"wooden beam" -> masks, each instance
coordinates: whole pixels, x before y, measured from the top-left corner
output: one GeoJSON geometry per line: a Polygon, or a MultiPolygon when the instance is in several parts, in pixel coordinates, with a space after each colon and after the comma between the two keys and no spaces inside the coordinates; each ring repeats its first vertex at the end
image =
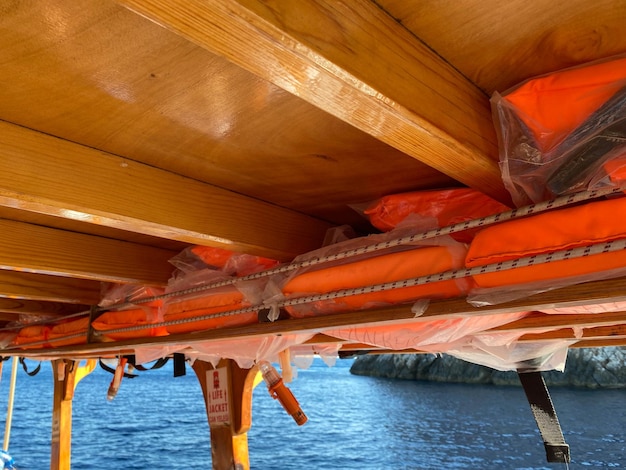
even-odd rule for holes
{"type": "Polygon", "coordinates": [[[60,359],[52,361],[53,380],[54,382],[53,401],[52,424],[51,457],[50,470],[70,470],[71,466],[71,445],[72,423],[72,403],[74,395],[75,375],[77,368],[77,362],[60,359]]]}
{"type": "Polygon", "coordinates": [[[598,327],[586,328],[577,331],[571,328],[566,328],[540,333],[532,333],[524,335],[518,340],[524,342],[560,340],[597,340],[626,338],[626,324],[616,324],[614,325],[602,326],[598,327]]]}
{"type": "Polygon", "coordinates": [[[52,361],[52,366],[54,386],[53,391],[52,432],[50,470],[71,470],[71,464],[72,406],[75,389],[79,381],[92,372],[96,366],[96,360],[89,360],[85,365],[81,365],[76,361],[57,359],[52,361]]]}
{"type": "Polygon", "coordinates": [[[579,341],[569,347],[572,348],[583,348],[606,347],[622,347],[626,346],[626,337],[620,337],[616,338],[611,338],[599,339],[595,338],[584,340],[579,341]]]}
{"type": "Polygon", "coordinates": [[[462,182],[506,202],[510,198],[503,186],[497,164],[497,148],[488,99],[479,89],[372,2],[368,0],[341,2],[330,0],[273,1],[245,0],[119,0],[118,2],[206,49],[223,57],[401,151],[462,182]]]}
{"type": "Polygon", "coordinates": [[[174,267],[167,261],[176,254],[168,250],[94,236],[43,227],[9,220],[0,219],[0,268],[6,270],[27,271],[41,274],[56,275],[104,281],[138,283],[150,285],[165,285],[174,267]]]}
{"type": "MultiPolygon", "coordinates": [[[[35,315],[56,316],[67,315],[87,311],[90,306],[78,304],[69,304],[58,302],[52,302],[17,299],[0,298],[0,312],[16,315],[23,314],[35,315]]],[[[12,318],[16,320],[19,318],[12,318]]]]}
{"type": "Polygon", "coordinates": [[[0,297],[40,301],[41,300],[77,304],[93,305],[99,303],[101,296],[101,283],[96,281],[38,274],[34,273],[0,270],[0,297]]]}
{"type": "MultiPolygon", "coordinates": [[[[254,378],[258,373],[258,369],[240,369],[233,360],[228,359],[220,362],[218,369],[214,369],[212,365],[202,360],[195,360],[192,367],[200,383],[205,401],[206,410],[210,425],[210,430],[212,457],[212,469],[217,470],[227,470],[234,469],[249,470],[250,466],[248,448],[247,434],[252,423],[251,407],[254,384],[254,378]],[[227,407],[226,412],[230,417],[227,423],[213,419],[218,413],[210,410],[211,394],[217,392],[226,394],[225,401],[221,398],[213,401],[225,402],[227,407]],[[224,373],[225,383],[220,384],[215,382],[213,372],[219,376],[220,368],[224,373]]],[[[224,416],[224,409],[219,412],[224,416]]]]}
{"type": "Polygon", "coordinates": [[[282,260],[290,260],[297,255],[319,247],[330,224],[304,215],[136,162],[4,122],[0,122],[0,205],[8,207],[190,243],[217,246],[271,257],[282,260]]]}
{"type": "Polygon", "coordinates": [[[209,330],[192,333],[121,341],[113,343],[99,343],[68,347],[62,347],[51,350],[3,350],[3,355],[18,354],[29,357],[48,356],[52,353],[59,356],[80,354],[84,357],[97,357],[101,354],[125,352],[137,345],[146,346],[172,344],[192,345],[199,342],[218,341],[228,339],[300,332],[318,332],[342,327],[399,323],[405,323],[410,320],[427,321],[436,318],[455,318],[468,315],[486,315],[490,314],[534,310],[559,306],[591,305],[605,302],[626,300],[626,277],[610,280],[585,283],[538,294],[522,299],[497,305],[481,307],[472,307],[464,298],[432,301],[423,315],[416,319],[410,305],[401,305],[377,309],[295,319],[227,328],[209,330]]]}
{"type": "Polygon", "coordinates": [[[498,332],[524,331],[529,333],[533,330],[544,330],[548,328],[570,327],[587,328],[615,325],[615,324],[626,323],[626,312],[605,312],[593,314],[547,314],[535,312],[526,317],[516,321],[490,329],[489,331],[498,332]]]}

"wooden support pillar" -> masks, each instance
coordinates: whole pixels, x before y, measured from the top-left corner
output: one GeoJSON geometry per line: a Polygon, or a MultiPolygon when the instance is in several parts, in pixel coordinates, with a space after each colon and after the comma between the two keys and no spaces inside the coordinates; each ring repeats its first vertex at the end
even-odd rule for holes
{"type": "Polygon", "coordinates": [[[250,466],[249,460],[247,434],[251,424],[252,391],[257,382],[258,371],[256,367],[249,369],[240,369],[233,360],[222,360],[216,369],[209,363],[197,359],[192,365],[202,388],[209,422],[212,454],[213,470],[249,470],[250,466]]]}
{"type": "Polygon", "coordinates": [[[61,359],[52,361],[53,377],[54,382],[52,426],[51,459],[50,470],[71,470],[71,442],[72,420],[72,402],[76,385],[80,380],[95,368],[96,360],[89,360],[85,366],[78,367],[78,361],[61,359]]]}

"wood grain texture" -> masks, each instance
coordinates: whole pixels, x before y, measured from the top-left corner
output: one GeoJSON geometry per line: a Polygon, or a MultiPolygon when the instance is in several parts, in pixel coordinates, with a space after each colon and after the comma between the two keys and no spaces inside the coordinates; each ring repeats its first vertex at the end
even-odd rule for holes
{"type": "Polygon", "coordinates": [[[521,342],[551,341],[556,340],[567,340],[575,342],[579,340],[589,340],[626,339],[626,324],[616,324],[612,325],[586,328],[578,331],[571,328],[564,328],[552,331],[540,333],[532,333],[524,335],[518,340],[521,342]]]}
{"type": "Polygon", "coordinates": [[[499,332],[524,331],[529,332],[533,330],[544,330],[550,328],[556,329],[569,326],[579,328],[588,328],[613,325],[615,324],[626,323],[626,312],[605,312],[594,314],[545,314],[534,311],[531,315],[516,321],[500,326],[491,329],[490,331],[499,332]]]}
{"type": "Polygon", "coordinates": [[[262,2],[254,0],[198,1],[122,0],[122,4],[270,82],[307,101],[399,150],[469,186],[475,187],[499,199],[508,200],[508,194],[503,188],[497,164],[497,151],[487,98],[460,74],[369,1],[361,0],[347,4],[332,1],[262,2]]]}
{"type": "Polygon", "coordinates": [[[134,283],[162,286],[166,284],[173,270],[173,266],[167,261],[177,253],[166,250],[76,233],[67,232],[39,226],[35,226],[13,221],[0,219],[0,268],[4,269],[103,281],[134,283]]]}
{"type": "Polygon", "coordinates": [[[332,222],[365,226],[362,218],[348,206],[395,192],[455,185],[459,183],[276,86],[111,2],[52,0],[46,2],[24,1],[0,16],[0,49],[0,82],[11,85],[0,87],[0,119],[143,163],[332,222]]]}
{"type": "Polygon", "coordinates": [[[408,2],[404,0],[378,0],[378,4],[418,37],[487,93],[501,92],[528,78],[621,53],[626,52],[626,34],[623,27],[626,22],[626,3],[620,0],[599,0],[591,2],[584,0],[559,1],[545,0],[523,1],[467,0],[460,2],[453,0],[428,0],[416,2],[408,2]]]}
{"type": "Polygon", "coordinates": [[[4,137],[0,142],[0,204],[28,211],[102,225],[190,243],[211,245],[273,257],[284,260],[320,246],[329,225],[315,219],[135,162],[0,121],[0,134],[4,137]]]}
{"type": "Polygon", "coordinates": [[[0,296],[14,299],[39,300],[76,304],[95,305],[100,301],[101,293],[101,283],[96,281],[38,274],[25,272],[0,270],[0,296]]]}
{"type": "MultiPolygon", "coordinates": [[[[221,424],[210,426],[210,431],[212,455],[212,468],[216,470],[226,470],[233,469],[250,470],[250,464],[248,448],[247,433],[250,428],[252,417],[251,412],[252,404],[253,380],[258,371],[239,368],[233,360],[222,360],[218,367],[226,367],[228,385],[224,386],[228,397],[231,420],[230,426],[221,424]]],[[[211,364],[201,360],[195,360],[192,366],[200,384],[205,401],[207,416],[210,417],[209,404],[209,393],[211,392],[213,383],[209,379],[208,372],[215,369],[211,364]]]]}
{"type": "Polygon", "coordinates": [[[52,428],[50,466],[50,470],[71,470],[71,464],[72,411],[72,403],[74,395],[75,379],[75,375],[78,368],[78,363],[74,361],[69,361],[59,359],[52,361],[53,381],[52,428]]]}
{"type": "MultiPolygon", "coordinates": [[[[84,312],[89,310],[89,305],[83,304],[72,304],[60,302],[18,299],[0,298],[0,312],[16,315],[28,315],[22,320],[32,320],[48,318],[52,319],[58,317],[84,312]]],[[[19,320],[19,317],[14,317],[13,320],[19,320]]]]}

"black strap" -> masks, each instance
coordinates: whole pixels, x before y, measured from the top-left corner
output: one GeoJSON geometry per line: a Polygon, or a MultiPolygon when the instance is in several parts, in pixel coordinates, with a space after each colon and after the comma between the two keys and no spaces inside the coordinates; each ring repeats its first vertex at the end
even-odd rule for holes
{"type": "Polygon", "coordinates": [[[532,412],[536,421],[545,446],[547,461],[551,463],[570,463],[570,458],[569,446],[565,442],[563,434],[545,382],[540,372],[528,372],[518,371],[518,376],[523,387],[532,412]]]}
{"type": "Polygon", "coordinates": [[[142,364],[135,364],[136,360],[134,355],[130,355],[132,356],[128,356],[128,362],[136,369],[140,371],[156,370],[161,368],[169,361],[168,357],[161,358],[155,361],[153,365],[149,367],[147,367],[142,364]]]}
{"type": "MultiPolygon", "coordinates": [[[[164,357],[156,360],[152,366],[148,367],[140,364],[136,364],[136,359],[135,355],[127,355],[126,357],[129,365],[130,365],[135,369],[139,371],[144,371],[160,369],[169,361],[170,357],[164,357]]],[[[174,377],[177,377],[186,375],[186,366],[185,355],[180,353],[173,353],[174,373],[174,377]]],[[[99,361],[100,367],[111,374],[115,374],[115,369],[105,364],[100,357],[99,361]]],[[[137,375],[125,372],[123,377],[130,378],[135,378],[137,375]]]]}
{"type": "Polygon", "coordinates": [[[24,358],[20,357],[19,361],[27,375],[32,376],[34,376],[40,371],[41,367],[41,362],[39,362],[36,368],[31,371],[29,371],[25,361],[24,358]]]}
{"type": "Polygon", "coordinates": [[[181,353],[173,353],[173,361],[174,377],[186,376],[186,370],[185,355],[181,353]]]}

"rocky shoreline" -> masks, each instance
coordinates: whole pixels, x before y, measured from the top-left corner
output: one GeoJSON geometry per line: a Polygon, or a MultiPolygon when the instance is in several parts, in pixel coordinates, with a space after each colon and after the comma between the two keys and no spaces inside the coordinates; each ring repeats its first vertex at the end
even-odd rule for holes
{"type": "MultiPolygon", "coordinates": [[[[489,384],[507,386],[520,385],[515,371],[503,372],[463,361],[447,355],[421,354],[393,354],[389,355],[369,355],[357,357],[350,370],[352,374],[396,379],[481,384],[489,384]]],[[[553,371],[543,373],[546,383],[551,386],[573,387],[594,389],[603,388],[626,388],[626,348],[615,347],[605,348],[573,349],[569,351],[564,373],[553,371]]]]}

